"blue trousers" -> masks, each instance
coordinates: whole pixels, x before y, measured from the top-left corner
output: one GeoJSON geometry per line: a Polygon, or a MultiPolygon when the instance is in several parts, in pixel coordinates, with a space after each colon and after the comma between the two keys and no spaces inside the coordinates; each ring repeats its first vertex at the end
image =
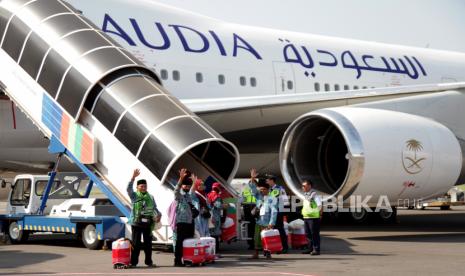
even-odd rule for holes
{"type": "Polygon", "coordinates": [[[305,225],[305,230],[307,237],[309,241],[308,245],[308,249],[311,250],[318,252],[320,251],[320,219],[318,218],[316,219],[304,219],[305,225]]]}

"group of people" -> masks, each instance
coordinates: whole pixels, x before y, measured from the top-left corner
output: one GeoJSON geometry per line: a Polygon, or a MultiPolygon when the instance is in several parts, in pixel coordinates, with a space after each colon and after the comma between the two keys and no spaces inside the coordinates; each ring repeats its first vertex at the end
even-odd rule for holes
{"type": "MultiPolygon", "coordinates": [[[[189,171],[184,168],[179,171],[179,178],[174,191],[174,200],[168,211],[169,221],[173,230],[174,252],[174,266],[185,266],[182,260],[183,248],[183,241],[194,237],[196,232],[199,237],[213,237],[216,241],[216,252],[218,252],[221,233],[221,227],[224,217],[224,210],[227,206],[223,201],[221,195],[221,183],[213,183],[211,191],[207,194],[204,182],[189,171]]],[[[242,192],[241,201],[244,208],[245,219],[249,221],[248,228],[249,237],[253,237],[249,242],[249,249],[254,250],[253,259],[257,259],[262,248],[260,232],[264,230],[277,229],[280,234],[283,249],[281,253],[286,254],[289,247],[284,226],[284,219],[285,213],[280,211],[289,205],[289,200],[283,187],[276,184],[277,177],[270,174],[260,177],[255,169],[252,168],[249,182],[242,192]]],[[[132,204],[132,210],[129,220],[132,230],[133,251],[131,257],[131,267],[137,266],[141,249],[145,251],[145,265],[155,267],[152,258],[152,232],[156,223],[160,222],[162,214],[157,208],[154,197],[147,192],[147,182],[144,178],[137,181],[136,192],[133,188],[135,180],[141,173],[136,168],[127,187],[127,191],[132,204]],[[144,243],[140,242],[143,236],[144,243]]],[[[312,188],[310,181],[306,180],[301,184],[305,197],[301,213],[305,223],[305,228],[308,240],[308,249],[302,253],[316,255],[320,255],[320,220],[322,212],[321,199],[312,188]]],[[[266,257],[271,259],[271,252],[263,251],[266,257]]]]}
{"type": "Polygon", "coordinates": [[[174,266],[185,266],[182,261],[183,243],[185,239],[193,238],[196,230],[199,237],[213,237],[216,241],[216,252],[218,252],[221,233],[221,226],[222,218],[224,214],[223,210],[225,206],[223,203],[221,195],[221,184],[217,182],[213,183],[211,191],[207,194],[204,182],[186,169],[182,168],[179,173],[179,179],[175,188],[175,200],[172,205],[172,210],[175,215],[171,216],[174,223],[174,251],[175,255],[174,266]]]}
{"type": "MultiPolygon", "coordinates": [[[[259,258],[259,253],[262,248],[260,233],[264,230],[277,229],[279,232],[283,250],[282,249],[281,254],[287,253],[289,248],[287,236],[284,227],[284,218],[286,214],[283,210],[289,207],[289,199],[284,188],[276,183],[277,177],[268,173],[261,178],[255,169],[251,169],[250,174],[250,180],[242,192],[241,199],[241,203],[243,207],[245,220],[248,221],[248,236],[253,238],[249,239],[249,249],[256,250],[252,257],[254,259],[259,258]]],[[[302,189],[305,196],[301,213],[304,220],[304,226],[308,241],[307,249],[301,253],[305,254],[320,255],[320,221],[322,213],[322,202],[320,197],[313,189],[309,180],[302,181],[302,189]]],[[[263,253],[267,258],[271,258],[271,253],[265,250],[263,253]]]]}
{"type": "MultiPolygon", "coordinates": [[[[168,210],[168,214],[171,226],[173,230],[174,252],[175,257],[174,262],[174,266],[184,266],[182,261],[183,245],[183,241],[194,237],[196,233],[200,237],[213,237],[216,241],[216,252],[218,252],[221,233],[221,226],[225,205],[222,200],[221,193],[221,184],[214,182],[211,191],[207,194],[204,182],[189,171],[183,168],[179,172],[179,178],[174,191],[174,195],[175,199],[168,210]]],[[[152,260],[152,233],[155,223],[160,222],[162,213],[158,210],[155,200],[152,195],[147,192],[147,183],[145,179],[138,179],[137,184],[136,191],[133,190],[134,182],[136,178],[141,174],[137,168],[133,173],[132,177],[127,187],[127,191],[132,203],[132,211],[129,220],[132,232],[133,251],[131,257],[131,266],[136,267],[138,263],[141,248],[145,253],[145,265],[152,267],[156,267],[152,260]],[[145,243],[140,242],[142,236],[145,243]]]]}

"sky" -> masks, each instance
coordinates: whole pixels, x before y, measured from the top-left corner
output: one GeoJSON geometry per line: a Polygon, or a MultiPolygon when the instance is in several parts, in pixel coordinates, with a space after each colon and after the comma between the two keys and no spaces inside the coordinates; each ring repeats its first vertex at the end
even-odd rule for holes
{"type": "Polygon", "coordinates": [[[151,0],[185,9],[212,17],[236,23],[324,35],[373,41],[388,43],[455,51],[465,52],[465,0],[151,0]]]}

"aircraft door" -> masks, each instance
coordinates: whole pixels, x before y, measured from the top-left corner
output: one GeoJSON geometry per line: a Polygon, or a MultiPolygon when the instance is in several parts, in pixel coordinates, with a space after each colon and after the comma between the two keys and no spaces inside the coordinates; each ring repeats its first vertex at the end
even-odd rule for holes
{"type": "Polygon", "coordinates": [[[293,70],[292,65],[284,62],[273,62],[273,66],[275,77],[275,84],[276,94],[286,94],[295,93],[295,83],[294,74],[293,70]]]}

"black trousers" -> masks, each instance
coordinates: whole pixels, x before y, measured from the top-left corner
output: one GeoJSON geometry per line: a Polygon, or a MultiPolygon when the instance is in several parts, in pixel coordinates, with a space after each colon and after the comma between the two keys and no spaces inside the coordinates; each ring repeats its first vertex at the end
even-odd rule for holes
{"type": "Polygon", "coordinates": [[[132,240],[134,249],[131,256],[131,265],[136,266],[138,263],[141,248],[143,248],[145,255],[145,265],[153,265],[152,256],[152,235],[150,227],[144,227],[132,226],[132,240]],[[141,237],[143,236],[144,241],[142,245],[141,237]]]}
{"type": "Polygon", "coordinates": [[[309,240],[308,247],[309,250],[314,250],[317,252],[321,251],[320,250],[320,218],[316,218],[318,219],[304,219],[305,225],[305,230],[308,240],[309,240]]]}
{"type": "Polygon", "coordinates": [[[254,216],[251,213],[252,209],[256,206],[251,204],[245,204],[247,205],[243,205],[244,215],[244,220],[249,222],[248,226],[247,227],[247,233],[249,240],[247,240],[249,247],[253,248],[254,246],[254,236],[256,220],[254,216]]]}
{"type": "Polygon", "coordinates": [[[280,237],[282,244],[283,250],[288,250],[288,241],[286,233],[284,228],[284,224],[283,220],[284,214],[282,213],[278,213],[278,214],[275,227],[279,232],[280,233],[280,237]]]}
{"type": "Polygon", "coordinates": [[[175,253],[174,251],[175,259],[175,263],[181,263],[183,255],[183,241],[186,239],[193,238],[194,236],[195,231],[195,227],[194,223],[177,223],[176,226],[176,234],[175,253]]]}

